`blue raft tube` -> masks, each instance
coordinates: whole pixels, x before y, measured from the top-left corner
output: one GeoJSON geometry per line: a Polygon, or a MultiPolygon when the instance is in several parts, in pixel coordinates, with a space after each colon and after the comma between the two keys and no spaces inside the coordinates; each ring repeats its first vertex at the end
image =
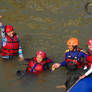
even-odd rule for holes
{"type": "Polygon", "coordinates": [[[74,86],[67,91],[68,92],[92,92],[92,77],[87,77],[83,79],[78,81],[74,86]]]}

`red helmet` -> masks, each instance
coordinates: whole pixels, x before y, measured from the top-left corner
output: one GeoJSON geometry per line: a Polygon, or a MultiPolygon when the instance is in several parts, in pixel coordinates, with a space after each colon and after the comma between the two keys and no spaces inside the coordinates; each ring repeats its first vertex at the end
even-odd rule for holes
{"type": "Polygon", "coordinates": [[[36,52],[36,55],[41,55],[44,59],[46,57],[46,53],[45,52],[40,50],[41,51],[36,52]]]}
{"type": "Polygon", "coordinates": [[[89,38],[87,45],[92,45],[92,37],[90,40],[89,38]]]}
{"type": "Polygon", "coordinates": [[[5,33],[9,32],[13,30],[13,27],[11,25],[7,25],[6,27],[5,25],[5,33]]]}

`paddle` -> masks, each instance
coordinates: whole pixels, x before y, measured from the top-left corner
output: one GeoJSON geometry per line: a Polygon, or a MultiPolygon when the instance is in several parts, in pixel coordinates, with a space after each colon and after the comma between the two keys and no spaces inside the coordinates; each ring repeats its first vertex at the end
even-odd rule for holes
{"type": "Polygon", "coordinates": [[[57,85],[56,88],[65,88],[66,90],[66,86],[64,85],[57,85]]]}
{"type": "MultiPolygon", "coordinates": [[[[74,85],[78,83],[80,80],[79,78],[67,91],[67,92],[71,92],[70,91],[74,85]]],[[[66,86],[64,85],[60,85],[56,86],[56,88],[66,88],[66,86]]]]}

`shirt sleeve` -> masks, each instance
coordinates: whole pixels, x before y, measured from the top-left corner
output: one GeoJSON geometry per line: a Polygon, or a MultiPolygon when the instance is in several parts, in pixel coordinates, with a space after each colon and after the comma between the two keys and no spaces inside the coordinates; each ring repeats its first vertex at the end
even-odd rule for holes
{"type": "Polygon", "coordinates": [[[92,65],[91,63],[91,67],[85,74],[85,76],[87,76],[91,74],[92,72],[92,65]]]}
{"type": "Polygon", "coordinates": [[[87,53],[86,53],[82,51],[80,54],[80,56],[81,56],[79,61],[84,62],[82,63],[86,64],[86,61],[87,53]],[[83,61],[81,61],[81,57],[83,57],[83,61]]]}
{"type": "Polygon", "coordinates": [[[51,58],[47,58],[47,62],[49,63],[53,63],[53,60],[51,58]]]}
{"type": "Polygon", "coordinates": [[[2,38],[5,38],[5,29],[4,25],[0,25],[1,33],[2,38]]]}
{"type": "Polygon", "coordinates": [[[85,59],[87,57],[87,53],[83,50],[80,51],[81,57],[82,55],[85,59]]]}
{"type": "Polygon", "coordinates": [[[65,60],[62,62],[60,62],[61,66],[66,66],[67,54],[66,52],[65,54],[65,60]]]}
{"type": "Polygon", "coordinates": [[[88,57],[87,56],[86,52],[85,54],[84,52],[84,58],[88,57]]]}
{"type": "Polygon", "coordinates": [[[23,57],[23,53],[21,45],[19,38],[18,36],[19,46],[18,54],[19,52],[19,57],[23,57]]]}

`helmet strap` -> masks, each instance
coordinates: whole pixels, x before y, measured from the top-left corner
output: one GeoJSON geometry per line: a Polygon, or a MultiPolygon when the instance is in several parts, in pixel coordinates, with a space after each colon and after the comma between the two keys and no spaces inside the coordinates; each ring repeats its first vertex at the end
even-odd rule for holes
{"type": "Polygon", "coordinates": [[[79,47],[76,45],[74,46],[73,47],[73,51],[74,51],[79,47]]]}

